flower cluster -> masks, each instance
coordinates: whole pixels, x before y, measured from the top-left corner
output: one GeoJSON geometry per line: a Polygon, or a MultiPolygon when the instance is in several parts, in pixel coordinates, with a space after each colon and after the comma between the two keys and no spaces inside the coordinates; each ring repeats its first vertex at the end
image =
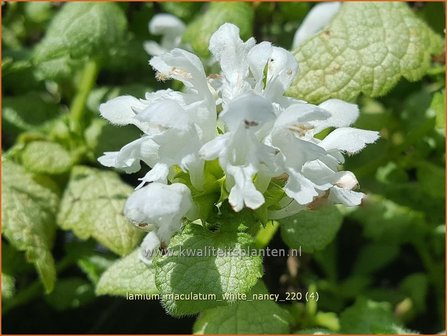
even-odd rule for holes
{"type": "Polygon", "coordinates": [[[357,105],[332,98],[317,106],[283,95],[298,72],[298,63],[291,53],[268,42],[256,43],[253,38],[242,42],[237,27],[228,23],[221,26],[212,36],[209,43],[209,50],[220,65],[221,73],[207,77],[200,59],[190,52],[178,48],[150,59],[150,64],[157,72],[157,78],[161,80],[174,79],[181,81],[185,88],[183,92],[168,89],[146,94],[145,100],[123,95],[100,105],[101,115],[116,125],[135,124],[144,134],[117,152],[108,152],[98,159],[105,166],[119,168],[130,174],[141,169],[141,161],[152,168],[142,179],[137,191],[127,200],[125,215],[137,225],[151,231],[143,243],[144,249],[155,250],[162,243],[168,243],[171,236],[180,228],[182,218],[196,219],[194,203],[189,187],[180,183],[169,184],[170,172],[179,168],[189,175],[192,187],[198,190],[204,189],[205,161],[217,160],[225,176],[225,188],[228,193],[228,201],[236,213],[244,208],[257,209],[265,203],[264,194],[273,178],[283,180],[284,199],[280,203],[282,209],[270,212],[270,218],[280,218],[320,203],[340,203],[351,207],[360,204],[363,194],[353,190],[359,185],[352,172],[338,170],[344,161],[343,154],[354,154],[378,139],[378,132],[351,128],[359,114],[357,105]],[[316,135],[329,128],[336,128],[322,139],[316,135]]]}

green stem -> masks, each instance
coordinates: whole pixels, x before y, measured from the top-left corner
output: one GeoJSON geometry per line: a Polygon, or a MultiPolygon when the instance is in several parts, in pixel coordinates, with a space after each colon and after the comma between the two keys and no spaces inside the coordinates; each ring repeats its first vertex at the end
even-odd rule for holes
{"type": "Polygon", "coordinates": [[[99,70],[99,66],[97,60],[89,60],[84,67],[79,87],[77,94],[74,99],[70,108],[70,124],[71,130],[78,134],[82,131],[82,123],[84,115],[86,103],[89,95],[95,84],[99,70]]]}

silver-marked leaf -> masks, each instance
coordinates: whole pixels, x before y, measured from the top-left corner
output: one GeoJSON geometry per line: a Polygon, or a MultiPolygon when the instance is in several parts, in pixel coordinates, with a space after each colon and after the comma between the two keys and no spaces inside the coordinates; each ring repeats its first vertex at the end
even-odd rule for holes
{"type": "Polygon", "coordinates": [[[3,158],[2,163],[2,214],[3,234],[14,247],[26,253],[27,260],[34,263],[46,291],[51,292],[54,286],[56,275],[54,261],[51,251],[56,229],[55,218],[59,203],[59,198],[56,192],[48,187],[50,182],[26,172],[23,167],[3,158]]]}
{"type": "Polygon", "coordinates": [[[134,252],[118,260],[107,269],[102,275],[97,285],[96,290],[97,295],[117,295],[121,296],[138,295],[148,295],[159,293],[155,284],[154,271],[152,267],[145,264],[139,259],[139,250],[135,250],[134,252]]]}
{"type": "Polygon", "coordinates": [[[123,214],[123,210],[126,199],[131,193],[133,189],[120,180],[119,176],[115,173],[82,166],[75,166],[72,171],[69,183],[64,193],[61,204],[61,209],[58,215],[58,223],[64,230],[72,230],[80,239],[94,238],[103,245],[119,255],[125,255],[131,252],[140,241],[142,233],[127,221],[123,214]]]}
{"type": "Polygon", "coordinates": [[[437,35],[421,20],[413,13],[406,3],[392,2],[348,2],[343,4],[331,23],[322,32],[303,43],[294,53],[300,65],[300,72],[288,92],[289,95],[312,102],[320,102],[330,98],[353,100],[361,93],[374,97],[386,94],[403,77],[411,81],[416,81],[426,74],[431,62],[431,55],[441,53],[443,49],[442,39],[437,35]]]}
{"type": "Polygon", "coordinates": [[[57,143],[46,141],[33,141],[25,147],[21,155],[23,165],[29,170],[36,173],[51,174],[60,174],[68,171],[72,166],[74,161],[71,155],[64,147],[57,143]]]}

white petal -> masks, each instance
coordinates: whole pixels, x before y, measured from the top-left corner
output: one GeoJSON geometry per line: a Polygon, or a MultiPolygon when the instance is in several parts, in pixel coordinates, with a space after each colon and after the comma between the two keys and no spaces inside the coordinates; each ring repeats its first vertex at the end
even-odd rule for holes
{"type": "Polygon", "coordinates": [[[199,190],[203,190],[204,180],[204,164],[205,164],[204,160],[194,156],[192,159],[187,162],[182,163],[182,167],[187,171],[189,172],[191,182],[194,187],[199,190]]]}
{"type": "Polygon", "coordinates": [[[341,3],[337,2],[330,3],[324,3],[316,5],[312,9],[307,15],[304,20],[295,34],[293,44],[293,48],[297,48],[301,43],[314,35],[324,28],[327,24],[328,25],[340,8],[341,3]]]}
{"type": "Polygon", "coordinates": [[[149,30],[151,34],[158,35],[173,34],[177,35],[182,34],[185,29],[185,24],[175,16],[170,14],[162,14],[158,14],[153,17],[149,23],[149,30]]]}
{"type": "Polygon", "coordinates": [[[200,149],[199,154],[201,157],[207,160],[212,160],[216,159],[219,155],[226,147],[226,145],[229,139],[230,133],[226,133],[226,134],[217,137],[207,143],[200,149]]]}
{"type": "Polygon", "coordinates": [[[210,95],[203,66],[199,58],[195,55],[187,51],[176,48],[169,52],[159,56],[154,57],[149,61],[150,65],[160,73],[167,78],[173,78],[183,82],[188,88],[194,88],[203,95],[210,95]]]}
{"type": "Polygon", "coordinates": [[[220,64],[223,74],[229,82],[239,87],[248,74],[248,64],[247,57],[248,51],[255,45],[255,40],[252,38],[245,42],[240,39],[239,34],[240,31],[238,27],[229,23],[224,23],[211,37],[209,43],[209,49],[220,64]]]}
{"type": "Polygon", "coordinates": [[[145,237],[142,242],[140,246],[139,252],[139,256],[141,261],[148,265],[152,265],[152,260],[153,258],[156,254],[161,245],[161,244],[160,240],[155,232],[149,232],[145,237]]]}
{"type": "Polygon", "coordinates": [[[359,115],[359,110],[357,105],[353,104],[337,99],[330,99],[318,105],[320,108],[330,113],[330,115],[328,118],[317,123],[315,123],[315,128],[314,132],[315,134],[329,127],[335,127],[337,128],[350,126],[352,124],[356,121],[359,115]]]}
{"type": "Polygon", "coordinates": [[[363,193],[357,192],[351,190],[345,189],[335,186],[334,187],[330,189],[328,200],[333,203],[338,204],[343,204],[347,206],[356,206],[361,204],[361,202],[365,195],[363,193]]]}
{"type": "Polygon", "coordinates": [[[335,180],[334,179],[333,184],[341,188],[351,190],[357,187],[359,183],[357,179],[353,173],[349,171],[340,171],[334,176],[335,180]]]}
{"type": "Polygon", "coordinates": [[[135,110],[144,108],[145,106],[142,102],[135,98],[131,96],[119,96],[108,101],[100,105],[99,109],[101,116],[108,120],[113,124],[118,125],[125,125],[134,124],[140,127],[140,123],[134,119],[136,115],[135,110]]]}
{"type": "Polygon", "coordinates": [[[250,70],[257,83],[257,89],[263,89],[264,85],[263,81],[265,68],[271,56],[272,50],[272,46],[270,42],[265,41],[256,45],[249,51],[247,56],[250,70]]]}
{"type": "Polygon", "coordinates": [[[283,48],[273,47],[272,49],[272,53],[268,62],[267,75],[267,81],[265,91],[266,96],[273,98],[281,97],[294,79],[298,71],[298,63],[293,54],[283,48]]]}
{"type": "Polygon", "coordinates": [[[347,153],[352,154],[356,153],[363,149],[367,144],[374,143],[379,137],[379,133],[375,131],[364,130],[353,128],[346,127],[336,129],[329,134],[325,139],[321,141],[320,146],[328,150],[336,149],[347,153]]]}
{"type": "Polygon", "coordinates": [[[315,160],[326,156],[326,151],[320,146],[305,140],[300,139],[298,138],[288,130],[278,129],[272,133],[272,144],[279,149],[284,157],[285,163],[286,166],[298,169],[306,162],[315,160]]]}
{"type": "Polygon", "coordinates": [[[141,188],[147,183],[153,182],[166,183],[169,172],[169,166],[163,163],[158,162],[160,163],[155,164],[152,168],[144,177],[140,179],[142,181],[136,189],[140,189],[141,188]]]}
{"type": "Polygon", "coordinates": [[[292,199],[289,204],[279,210],[277,210],[269,211],[268,216],[268,218],[273,220],[278,219],[280,219],[292,216],[302,211],[303,210],[307,209],[307,207],[298,203],[294,200],[292,199]]]}
{"type": "Polygon", "coordinates": [[[301,173],[293,169],[288,169],[289,178],[284,188],[286,194],[300,204],[304,205],[309,203],[313,201],[314,197],[319,196],[315,189],[315,185],[308,179],[304,177],[301,173]]]}
{"type": "Polygon", "coordinates": [[[257,131],[266,123],[274,120],[275,116],[271,102],[265,98],[252,93],[247,93],[232,101],[221,114],[220,117],[226,124],[229,130],[234,132],[242,125],[243,127],[257,131]]]}
{"type": "MultiPolygon", "coordinates": [[[[145,223],[153,224],[159,231],[161,227],[167,226],[163,232],[173,231],[174,232],[181,226],[181,220],[192,207],[193,205],[190,189],[183,184],[176,183],[169,185],[154,182],[134,192],[128,199],[125,204],[124,213],[127,218],[133,223],[138,226],[145,223]]],[[[169,239],[166,235],[159,235],[162,241],[169,239]]]]}
{"type": "Polygon", "coordinates": [[[335,178],[334,175],[338,173],[336,173],[320,160],[313,160],[315,161],[306,162],[303,166],[302,173],[306,178],[310,180],[317,186],[319,190],[326,190],[332,187],[334,178],[337,180],[338,174],[335,178]]]}
{"type": "Polygon", "coordinates": [[[100,162],[103,166],[110,167],[115,167],[118,155],[119,155],[119,152],[105,152],[102,156],[98,158],[98,162],[100,162]]]}
{"type": "Polygon", "coordinates": [[[253,183],[253,177],[256,171],[252,166],[243,167],[237,166],[227,166],[227,173],[233,176],[235,184],[230,190],[229,201],[233,208],[236,212],[240,211],[245,206],[252,209],[256,209],[260,207],[265,201],[263,195],[255,187],[253,183]]]}
{"type": "Polygon", "coordinates": [[[151,124],[151,126],[155,125],[164,128],[173,128],[181,130],[186,130],[189,126],[190,118],[186,111],[176,102],[171,100],[170,100],[161,100],[153,103],[148,106],[136,116],[137,120],[151,124]]]}
{"type": "Polygon", "coordinates": [[[314,127],[315,121],[327,119],[330,115],[330,113],[314,105],[306,103],[296,103],[291,105],[280,114],[275,122],[275,127],[280,127],[284,128],[295,127],[295,128],[301,124],[305,127],[305,123],[308,123],[313,129],[314,127]]]}
{"type": "Polygon", "coordinates": [[[159,135],[153,137],[154,141],[160,146],[159,155],[160,160],[170,165],[178,164],[184,171],[185,169],[183,165],[198,158],[198,153],[202,145],[195,128],[191,127],[190,129],[184,130],[171,129],[159,135]]]}
{"type": "Polygon", "coordinates": [[[158,56],[168,51],[156,42],[154,41],[146,41],[143,43],[143,47],[146,52],[150,55],[153,56],[158,56]]]}
{"type": "Polygon", "coordinates": [[[118,152],[107,152],[97,160],[102,164],[108,167],[113,167],[124,170],[127,173],[133,173],[141,169],[140,161],[145,159],[144,158],[141,153],[141,146],[147,141],[151,140],[147,137],[142,137],[126,145],[118,152]]]}

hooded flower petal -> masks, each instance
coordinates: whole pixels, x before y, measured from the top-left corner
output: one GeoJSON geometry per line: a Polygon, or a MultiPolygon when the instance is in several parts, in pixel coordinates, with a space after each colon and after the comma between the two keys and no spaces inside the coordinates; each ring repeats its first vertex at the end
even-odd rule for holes
{"type": "Polygon", "coordinates": [[[163,130],[173,128],[179,130],[185,130],[189,127],[190,121],[189,123],[190,118],[183,108],[175,101],[171,100],[160,100],[162,101],[157,101],[152,104],[148,106],[136,116],[136,119],[140,121],[151,125],[152,128],[157,127],[163,130]]]}
{"type": "Polygon", "coordinates": [[[153,41],[148,41],[144,43],[144,48],[147,53],[153,56],[157,56],[169,51],[175,48],[180,46],[181,40],[182,35],[185,30],[185,25],[178,18],[173,15],[163,13],[155,15],[149,23],[149,32],[154,35],[160,35],[162,36],[160,44],[153,41]]]}
{"type": "Polygon", "coordinates": [[[190,189],[183,184],[177,183],[169,185],[154,182],[134,192],[128,199],[125,205],[124,212],[125,216],[135,225],[143,228],[149,224],[153,225],[158,236],[162,242],[168,242],[173,234],[181,228],[181,219],[192,209],[193,205],[190,189]]]}
{"type": "Polygon", "coordinates": [[[331,203],[339,204],[343,204],[350,207],[360,205],[362,200],[363,199],[365,195],[364,194],[360,192],[356,192],[351,190],[342,188],[335,186],[331,188],[330,193],[328,199],[331,203]]]}
{"type": "Polygon", "coordinates": [[[245,42],[242,41],[239,36],[239,28],[232,24],[225,23],[211,36],[209,44],[209,49],[216,59],[220,64],[224,78],[223,87],[223,91],[224,101],[230,100],[249,89],[250,89],[250,85],[246,81],[249,71],[247,56],[248,52],[255,44],[255,40],[251,38],[245,42]]]}
{"type": "Polygon", "coordinates": [[[282,96],[291,83],[298,71],[298,63],[293,55],[285,49],[277,47],[273,47],[269,42],[263,42],[253,47],[249,52],[247,56],[251,71],[256,82],[255,89],[259,92],[263,92],[265,96],[274,100],[282,96]]]}
{"type": "Polygon", "coordinates": [[[168,79],[172,78],[183,82],[188,88],[197,90],[195,91],[203,96],[209,96],[210,94],[203,66],[200,60],[196,55],[184,50],[175,48],[168,53],[154,57],[150,61],[150,65],[159,72],[159,79],[168,79]]]}

